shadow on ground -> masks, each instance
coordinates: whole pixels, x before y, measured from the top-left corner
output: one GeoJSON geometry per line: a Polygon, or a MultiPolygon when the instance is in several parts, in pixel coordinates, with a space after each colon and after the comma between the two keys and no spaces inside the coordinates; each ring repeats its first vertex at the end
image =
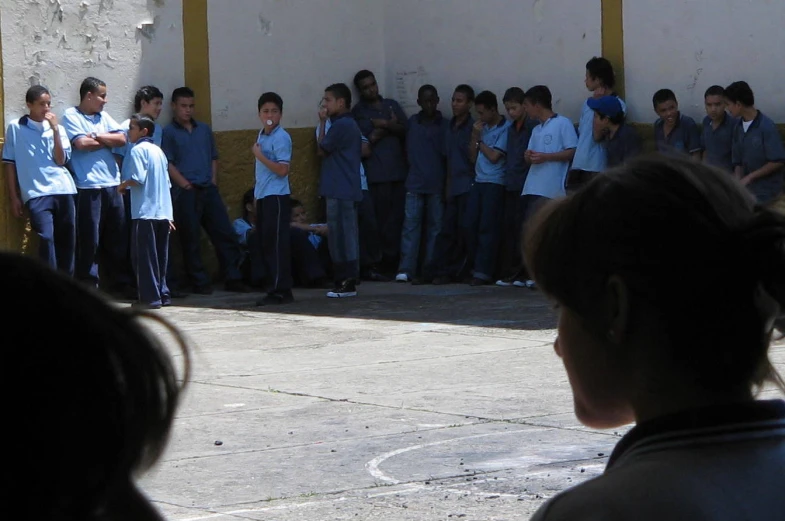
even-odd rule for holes
{"type": "Polygon", "coordinates": [[[294,289],[295,302],[284,306],[259,307],[254,304],[264,295],[258,292],[241,294],[218,291],[209,296],[193,295],[173,301],[175,306],[184,307],[239,310],[249,312],[302,315],[446,324],[521,330],[547,330],[556,328],[556,318],[547,301],[540,292],[519,288],[505,288],[493,286],[473,287],[463,284],[440,286],[414,286],[409,284],[364,282],[358,289],[359,297],[343,299],[327,299],[325,290],[305,289],[294,289]]]}

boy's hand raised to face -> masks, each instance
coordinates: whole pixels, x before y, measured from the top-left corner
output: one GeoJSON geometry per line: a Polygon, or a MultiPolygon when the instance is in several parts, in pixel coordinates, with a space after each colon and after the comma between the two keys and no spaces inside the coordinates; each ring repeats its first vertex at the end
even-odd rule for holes
{"type": "Polygon", "coordinates": [[[44,117],[45,120],[49,123],[51,128],[55,129],[58,125],[58,119],[55,113],[53,112],[48,112],[44,117]]]}
{"type": "Polygon", "coordinates": [[[478,137],[481,133],[483,128],[483,123],[481,120],[477,120],[473,125],[473,134],[478,137]]]}

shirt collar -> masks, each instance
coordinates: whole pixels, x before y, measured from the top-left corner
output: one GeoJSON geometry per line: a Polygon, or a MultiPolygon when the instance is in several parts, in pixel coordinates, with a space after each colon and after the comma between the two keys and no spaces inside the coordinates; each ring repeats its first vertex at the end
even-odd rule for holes
{"type": "Polygon", "coordinates": [[[461,124],[456,127],[455,125],[456,123],[456,119],[455,117],[451,118],[450,123],[450,127],[452,128],[456,128],[461,129],[468,125],[472,125],[474,124],[474,120],[472,116],[468,114],[468,116],[461,124]]]}
{"type": "MultiPolygon", "coordinates": [[[[42,131],[41,127],[37,126],[35,122],[29,118],[29,115],[23,115],[19,120],[19,125],[38,131],[42,131]]],[[[43,131],[45,131],[52,128],[45,119],[44,121],[39,124],[43,124],[43,131]]]]}
{"type": "Polygon", "coordinates": [[[486,124],[485,123],[484,127],[486,130],[490,130],[503,127],[506,123],[506,118],[502,115],[501,118],[498,124],[493,127],[491,127],[486,124]]]}
{"type": "MultiPolygon", "coordinates": [[[[442,114],[440,111],[436,111],[434,118],[429,124],[440,124],[443,118],[442,114]]],[[[417,119],[418,123],[422,124],[423,123],[422,118],[422,111],[420,111],[417,115],[417,119]]]]}
{"type": "Polygon", "coordinates": [[[348,111],[336,116],[332,116],[330,119],[331,123],[333,124],[337,121],[344,118],[351,118],[353,117],[352,113],[348,111]]]}
{"type": "Polygon", "coordinates": [[[631,450],[633,446],[641,443],[648,439],[670,434],[677,436],[681,432],[683,436],[696,436],[691,431],[712,429],[712,434],[717,435],[716,429],[748,423],[785,420],[785,401],[779,400],[762,401],[762,400],[719,405],[690,410],[668,415],[645,422],[639,424],[624,436],[614,449],[609,459],[607,468],[611,467],[625,454],[631,450]]]}
{"type": "MultiPolygon", "coordinates": [[[[172,124],[176,127],[181,129],[185,129],[186,128],[177,121],[178,120],[172,119],[172,124]]],[[[195,119],[191,118],[190,122],[193,128],[194,126],[194,128],[198,126],[199,126],[199,124],[195,119]]]]}
{"type": "Polygon", "coordinates": [[[135,144],[137,145],[141,143],[154,143],[154,140],[150,137],[142,137],[144,138],[140,138],[135,144]]]}
{"type": "Polygon", "coordinates": [[[282,126],[279,124],[274,128],[270,134],[265,134],[264,132],[264,128],[261,129],[259,133],[259,137],[267,136],[268,137],[272,136],[278,132],[280,130],[282,130],[282,126]]]}

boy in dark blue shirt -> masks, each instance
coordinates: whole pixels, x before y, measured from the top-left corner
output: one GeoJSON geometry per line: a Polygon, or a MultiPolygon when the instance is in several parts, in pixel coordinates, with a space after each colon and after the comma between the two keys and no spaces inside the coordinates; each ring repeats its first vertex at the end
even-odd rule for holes
{"type": "Polygon", "coordinates": [[[654,110],[659,117],[654,126],[656,147],[659,152],[668,154],[675,153],[689,154],[694,158],[700,160],[702,155],[699,129],[693,119],[680,113],[678,104],[675,94],[669,89],[661,89],[654,94],[653,99],[654,110]]]}
{"type": "Polygon", "coordinates": [[[451,105],[453,117],[448,126],[445,138],[445,153],[447,161],[446,194],[446,205],[441,232],[437,239],[435,277],[433,281],[435,285],[449,284],[455,280],[460,280],[468,274],[464,272],[467,264],[467,233],[466,212],[469,194],[474,178],[474,167],[470,159],[469,149],[474,122],[471,111],[475,97],[474,89],[470,85],[462,84],[457,86],[452,96],[451,105]]]}
{"type": "Polygon", "coordinates": [[[336,287],[326,294],[328,298],[353,297],[357,295],[356,284],[359,274],[359,236],[357,206],[362,200],[362,190],[360,172],[362,149],[362,134],[350,111],[351,107],[351,91],[344,83],[330,85],[325,91],[324,105],[331,122],[330,132],[325,132],[322,126],[318,139],[319,153],[323,158],[321,169],[320,195],[325,198],[328,224],[328,244],[333,263],[336,287]]]}
{"type": "Polygon", "coordinates": [[[505,92],[503,102],[511,122],[508,132],[507,145],[507,159],[505,177],[505,192],[503,216],[503,229],[500,248],[498,272],[504,277],[495,283],[499,286],[512,286],[518,276],[522,262],[520,245],[522,216],[521,194],[529,167],[524,157],[531,135],[532,129],[537,126],[538,122],[529,118],[524,108],[524,91],[518,87],[512,87],[505,92]]]}
{"type": "Polygon", "coordinates": [[[406,189],[404,184],[407,174],[406,160],[403,148],[406,130],[406,116],[398,103],[394,100],[382,97],[374,74],[367,70],[361,70],[354,76],[354,84],[360,95],[360,100],[352,110],[353,115],[363,134],[369,140],[371,147],[371,155],[364,160],[366,176],[376,215],[383,256],[382,269],[391,273],[397,269],[400,256],[400,245],[404,211],[406,189]]]}
{"type": "Polygon", "coordinates": [[[431,85],[423,85],[418,92],[418,101],[421,111],[409,119],[407,127],[407,153],[410,167],[406,182],[407,189],[404,222],[401,239],[401,257],[396,281],[401,282],[413,281],[414,284],[430,283],[433,279],[436,240],[442,226],[443,210],[443,198],[446,170],[444,158],[445,137],[448,123],[438,110],[439,98],[436,88],[431,85]],[[422,275],[417,277],[422,229],[426,232],[425,248],[426,248],[422,275]]]}
{"type": "Polygon", "coordinates": [[[204,226],[214,247],[225,278],[226,291],[247,292],[247,286],[243,283],[240,268],[242,254],[217,186],[218,164],[218,154],[210,125],[194,120],[193,115],[195,108],[194,93],[188,86],[174,89],[172,96],[173,121],[163,130],[162,147],[169,161],[169,173],[172,184],[172,197],[184,261],[185,271],[197,294],[212,294],[211,280],[205,269],[200,252],[200,231],[204,226]]]}
{"type": "Polygon", "coordinates": [[[741,120],[734,128],[732,158],[736,176],[757,199],[760,204],[770,203],[782,195],[785,157],[785,148],[774,122],[755,107],[754,93],[745,81],[731,83],[725,90],[725,96],[730,114],[741,120]]]}
{"type": "Polygon", "coordinates": [[[716,85],[706,90],[704,98],[707,115],[704,119],[701,137],[701,145],[703,149],[703,162],[722,169],[733,174],[732,148],[733,130],[738,121],[727,113],[724,88],[716,85]]]}
{"type": "Polygon", "coordinates": [[[594,113],[593,133],[595,141],[604,143],[606,147],[607,168],[614,168],[640,154],[642,150],[642,145],[640,137],[634,128],[626,124],[626,119],[624,109],[618,97],[612,95],[598,98],[592,98],[588,99],[588,105],[594,113]]]}

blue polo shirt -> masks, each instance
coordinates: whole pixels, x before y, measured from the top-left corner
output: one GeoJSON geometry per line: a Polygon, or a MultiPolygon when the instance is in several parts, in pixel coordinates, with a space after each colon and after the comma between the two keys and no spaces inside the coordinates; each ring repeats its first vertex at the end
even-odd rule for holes
{"type": "Polygon", "coordinates": [[[622,164],[632,158],[638,155],[642,152],[642,141],[637,131],[631,126],[623,122],[613,136],[608,138],[606,142],[607,164],[607,168],[613,168],[622,164]]]}
{"type": "Polygon", "coordinates": [[[130,186],[131,213],[132,219],[156,220],[173,220],[173,212],[168,171],[168,161],[163,151],[155,144],[151,138],[142,138],[133,147],[123,163],[122,180],[132,180],[139,184],[130,186]]]}
{"type": "Polygon", "coordinates": [[[722,123],[714,130],[711,119],[708,115],[703,119],[701,138],[701,146],[705,152],[705,159],[708,164],[722,169],[732,173],[734,169],[732,157],[733,139],[733,130],[738,121],[729,114],[725,113],[722,123]]]}
{"type": "Polygon", "coordinates": [[[508,130],[506,162],[505,185],[506,191],[520,194],[524,184],[529,168],[528,162],[526,163],[524,155],[530,139],[533,128],[537,126],[538,122],[526,117],[519,129],[516,122],[511,122],[508,130]]]}
{"type": "MultiPolygon", "coordinates": [[[[292,141],[290,135],[279,124],[269,135],[265,134],[263,128],[259,133],[257,141],[261,148],[262,154],[271,161],[277,163],[290,164],[292,155],[292,141]]],[[[280,176],[274,173],[256,158],[255,160],[255,187],[254,196],[256,200],[271,196],[281,196],[290,194],[289,176],[280,176]]]]}
{"type": "Polygon", "coordinates": [[[326,132],[320,146],[325,153],[321,165],[320,196],[327,198],[353,201],[358,202],[362,200],[362,191],[360,173],[362,138],[362,134],[351,113],[348,112],[330,119],[332,124],[329,132],[326,132]]]}
{"type": "Polygon", "coordinates": [[[71,145],[64,128],[58,125],[57,132],[45,121],[40,123],[30,120],[28,116],[24,116],[11,122],[7,128],[2,154],[3,162],[15,165],[17,178],[20,188],[22,202],[26,203],[31,199],[49,195],[65,195],[77,193],[73,178],[65,166],[57,165],[54,158],[54,148],[55,138],[60,140],[64,151],[66,162],[71,156],[71,145]]]}
{"type": "Polygon", "coordinates": [[[474,169],[469,158],[469,147],[474,145],[470,141],[474,123],[474,119],[470,116],[461,124],[457,126],[455,118],[451,120],[446,134],[445,145],[447,161],[447,167],[449,178],[449,196],[452,197],[463,194],[468,193],[474,179],[474,169]]]}
{"type": "MultiPolygon", "coordinates": [[[[397,136],[387,135],[373,145],[372,155],[365,159],[365,172],[369,183],[373,184],[405,180],[407,173],[407,168],[403,148],[403,140],[397,136]]],[[[400,106],[395,100],[382,98],[381,104],[377,107],[361,101],[352,109],[352,113],[363,135],[369,138],[374,129],[371,120],[376,119],[391,120],[394,113],[399,122],[405,125],[407,118],[400,106]]]]}
{"type": "MultiPolygon", "coordinates": [[[[549,153],[555,153],[576,148],[578,143],[577,135],[573,124],[568,118],[556,114],[543,123],[538,124],[533,130],[528,149],[536,152],[549,153]]],[[[553,199],[566,195],[565,184],[567,173],[570,167],[570,161],[558,162],[549,161],[544,163],[531,165],[523,188],[522,195],[537,195],[553,199]]]]}
{"type": "Polygon", "coordinates": [[[659,119],[655,122],[654,127],[656,147],[657,151],[667,154],[679,153],[686,154],[691,154],[702,150],[699,128],[693,119],[680,113],[679,113],[675,126],[666,138],[664,132],[664,120],[659,119]]]}
{"type": "MultiPolygon", "coordinates": [[[[742,122],[734,127],[732,160],[734,165],[742,166],[744,176],[749,174],[761,168],[768,163],[773,162],[785,163],[785,148],[774,122],[759,110],[757,115],[745,133],[742,122]]],[[[783,168],[781,167],[777,172],[748,184],[746,188],[762,203],[768,202],[776,198],[782,193],[783,183],[783,168]]]]}
{"type": "Polygon", "coordinates": [[[207,186],[212,184],[212,162],[218,159],[218,154],[213,134],[210,126],[205,123],[192,120],[193,127],[191,132],[174,120],[164,128],[162,140],[162,148],[167,158],[190,183],[199,186],[207,186]]]}
{"type": "MultiPolygon", "coordinates": [[[[73,149],[69,165],[75,177],[77,188],[86,189],[104,188],[120,185],[120,171],[111,149],[103,146],[100,150],[92,151],[73,149]]],[[[94,132],[98,134],[124,132],[119,124],[106,112],[90,115],[83,114],[77,107],[69,107],[64,113],[62,120],[67,135],[72,144],[78,139],[89,135],[94,132]]]]}
{"type": "Polygon", "coordinates": [[[422,116],[422,112],[411,117],[407,124],[406,147],[409,165],[409,172],[405,184],[408,192],[418,194],[443,194],[446,179],[445,142],[448,122],[438,110],[433,121],[425,121],[422,116]]]}
{"type": "Polygon", "coordinates": [[[477,158],[475,165],[475,181],[478,183],[490,183],[504,185],[505,181],[506,161],[508,130],[510,122],[503,117],[497,126],[491,127],[484,125],[481,135],[481,142],[492,148],[502,152],[502,157],[497,163],[493,163],[480,151],[478,151],[477,158]]]}
{"type": "MultiPolygon", "coordinates": [[[[160,147],[162,143],[163,128],[157,123],[155,123],[155,127],[152,139],[155,145],[160,147]]],[[[126,146],[113,148],[112,151],[115,155],[122,157],[126,156],[134,144],[128,141],[126,146]]],[[[126,135],[126,139],[128,139],[128,131],[130,127],[130,119],[126,119],[120,126],[126,135]]]]}
{"type": "MultiPolygon", "coordinates": [[[[360,167],[361,187],[363,191],[368,191],[368,186],[367,179],[364,166],[361,161],[360,167]]],[[[330,119],[325,120],[325,134],[329,131],[332,125],[330,119]]],[[[363,134],[362,139],[362,144],[369,144],[369,141],[363,134]]],[[[315,133],[318,142],[319,136],[319,126],[317,126],[315,133]]]]}

